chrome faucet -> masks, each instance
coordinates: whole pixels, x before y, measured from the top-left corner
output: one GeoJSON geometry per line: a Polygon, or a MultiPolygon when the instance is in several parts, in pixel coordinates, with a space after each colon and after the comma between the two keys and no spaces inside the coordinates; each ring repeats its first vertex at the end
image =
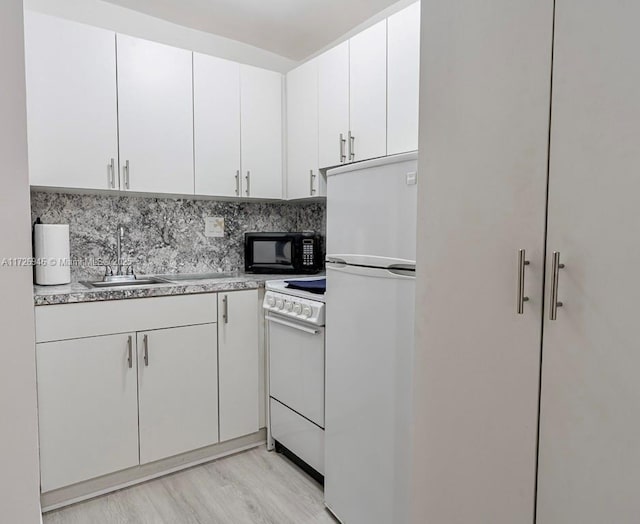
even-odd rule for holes
{"type": "Polygon", "coordinates": [[[122,255],[122,243],[124,239],[125,229],[123,225],[118,225],[116,237],[116,269],[115,273],[110,265],[106,266],[106,271],[103,281],[114,281],[135,280],[136,278],[133,270],[133,266],[129,265],[126,272],[123,270],[124,266],[122,255]]]}
{"type": "Polygon", "coordinates": [[[122,242],[124,239],[124,227],[120,224],[117,229],[116,246],[117,251],[116,272],[116,276],[120,276],[123,275],[122,268],[123,267],[122,260],[122,242]]]}

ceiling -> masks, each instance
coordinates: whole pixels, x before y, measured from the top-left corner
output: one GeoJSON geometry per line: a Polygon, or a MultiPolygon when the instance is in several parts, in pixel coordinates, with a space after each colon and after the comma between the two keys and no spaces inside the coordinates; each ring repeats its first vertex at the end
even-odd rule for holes
{"type": "Polygon", "coordinates": [[[106,1],[184,26],[222,36],[252,45],[294,60],[301,60],[326,46],[358,25],[398,0],[107,0],[106,1]]]}

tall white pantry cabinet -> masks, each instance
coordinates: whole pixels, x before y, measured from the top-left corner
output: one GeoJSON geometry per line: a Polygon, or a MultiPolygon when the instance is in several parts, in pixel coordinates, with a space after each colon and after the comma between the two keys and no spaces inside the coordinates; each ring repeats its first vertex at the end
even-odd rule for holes
{"type": "Polygon", "coordinates": [[[632,523],[638,521],[640,470],[640,392],[636,300],[640,292],[640,281],[634,272],[640,263],[637,167],[640,163],[640,69],[637,65],[639,4],[620,0],[534,0],[493,2],[491,11],[473,0],[446,2],[424,0],[422,8],[422,60],[420,154],[421,174],[417,272],[423,283],[417,290],[416,414],[413,522],[489,522],[496,524],[632,523]]]}

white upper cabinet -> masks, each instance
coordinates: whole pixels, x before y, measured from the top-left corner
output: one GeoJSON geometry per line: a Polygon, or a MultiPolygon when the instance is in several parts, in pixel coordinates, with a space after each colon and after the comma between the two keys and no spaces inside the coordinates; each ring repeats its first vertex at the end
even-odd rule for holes
{"type": "Polygon", "coordinates": [[[241,192],[240,171],[241,167],[240,150],[240,65],[234,62],[194,52],[193,61],[194,95],[195,193],[199,195],[240,196],[241,192]]]}
{"type": "Polygon", "coordinates": [[[192,74],[192,52],[120,34],[117,38],[119,130],[122,189],[145,192],[160,193],[194,194],[192,74]]]}
{"type": "Polygon", "coordinates": [[[346,152],[346,143],[349,130],[349,42],[347,41],[318,56],[318,94],[319,116],[319,167],[326,167],[338,165],[347,161],[346,152]]]}
{"type": "Polygon", "coordinates": [[[319,171],[318,146],[318,61],[314,59],[289,72],[287,76],[287,135],[288,139],[287,186],[287,198],[296,199],[324,195],[325,191],[319,171]]]}
{"type": "Polygon", "coordinates": [[[387,85],[387,63],[386,59],[387,21],[383,20],[350,39],[349,79],[350,131],[347,147],[348,161],[355,161],[386,156],[386,136],[387,120],[386,107],[387,85]]]}
{"type": "Polygon", "coordinates": [[[388,18],[387,65],[387,154],[391,155],[418,149],[418,128],[420,48],[420,2],[417,2],[388,18]]]}
{"type": "Polygon", "coordinates": [[[114,32],[27,11],[25,15],[25,38],[30,184],[38,186],[97,189],[118,189],[118,163],[115,36],[114,32]]]}
{"type": "Polygon", "coordinates": [[[276,72],[240,64],[241,122],[241,132],[242,196],[249,197],[281,199],[282,195],[282,82],[282,75],[276,72]]]}

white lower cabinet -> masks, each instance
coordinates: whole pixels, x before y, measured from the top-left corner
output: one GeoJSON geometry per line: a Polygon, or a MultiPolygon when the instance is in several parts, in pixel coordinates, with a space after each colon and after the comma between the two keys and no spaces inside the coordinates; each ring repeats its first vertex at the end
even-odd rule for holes
{"type": "Polygon", "coordinates": [[[258,289],[220,294],[216,293],[36,307],[37,359],[41,476],[41,492],[47,492],[106,475],[210,446],[219,442],[255,433],[259,430],[260,390],[259,308],[258,289]]]}
{"type": "Polygon", "coordinates": [[[227,293],[218,295],[218,306],[219,378],[220,441],[225,441],[258,431],[259,427],[259,375],[258,322],[259,301],[257,290],[247,290],[227,293]]]}
{"type": "Polygon", "coordinates": [[[86,338],[37,344],[37,368],[41,479],[41,488],[44,492],[134,466],[138,464],[138,415],[135,346],[135,333],[86,338]]]}
{"type": "Polygon", "coordinates": [[[143,464],[217,443],[218,439],[217,343],[217,333],[216,324],[205,324],[137,333],[138,365],[140,455],[140,463],[143,464]]]}

